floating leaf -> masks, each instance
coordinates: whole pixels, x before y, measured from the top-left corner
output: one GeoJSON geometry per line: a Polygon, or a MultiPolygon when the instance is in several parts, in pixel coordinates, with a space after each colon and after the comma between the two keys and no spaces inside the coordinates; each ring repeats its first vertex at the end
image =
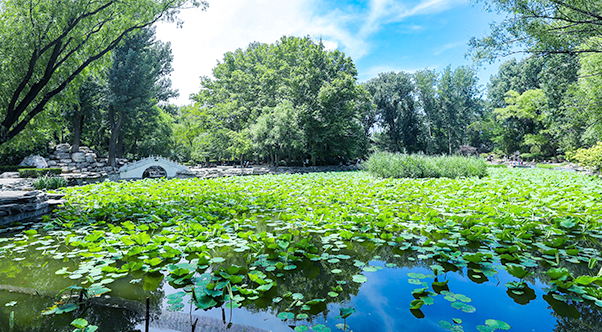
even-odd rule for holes
{"type": "Polygon", "coordinates": [[[363,283],[367,282],[367,277],[366,277],[362,275],[353,275],[352,278],[353,281],[359,283],[363,283]]]}
{"type": "Polygon", "coordinates": [[[295,318],[295,315],[293,313],[289,312],[282,312],[278,314],[277,317],[282,320],[286,320],[291,319],[291,320],[295,318]]]}
{"type": "Polygon", "coordinates": [[[450,330],[452,328],[453,324],[447,321],[441,320],[440,322],[439,320],[439,325],[443,328],[447,330],[450,330]]]}
{"type": "Polygon", "coordinates": [[[74,320],[69,324],[79,329],[83,329],[87,327],[88,325],[88,321],[82,318],[78,318],[74,320]]]}
{"type": "Polygon", "coordinates": [[[318,324],[313,326],[312,325],[312,330],[316,332],[329,332],[332,330],[326,326],[322,324],[318,324]]]}
{"type": "Polygon", "coordinates": [[[472,313],[476,311],[476,309],[474,306],[468,305],[462,302],[453,302],[451,305],[452,307],[456,309],[461,310],[468,313],[472,313]]]}
{"type": "Polygon", "coordinates": [[[485,323],[486,325],[491,327],[495,329],[505,330],[509,330],[511,328],[510,325],[502,321],[498,320],[491,319],[487,319],[485,323]]]}

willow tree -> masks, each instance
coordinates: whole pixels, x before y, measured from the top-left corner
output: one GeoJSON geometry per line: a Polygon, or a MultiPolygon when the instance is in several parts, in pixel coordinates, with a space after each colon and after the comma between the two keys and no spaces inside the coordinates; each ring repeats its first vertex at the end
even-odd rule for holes
{"type": "Polygon", "coordinates": [[[111,50],[118,46],[125,36],[131,32],[147,27],[160,20],[164,19],[173,21],[179,10],[188,6],[207,7],[207,2],[199,0],[12,0],[0,1],[0,80],[0,145],[4,144],[23,131],[31,120],[43,111],[50,101],[59,97],[68,96],[74,82],[80,78],[88,71],[94,70],[111,50]]]}

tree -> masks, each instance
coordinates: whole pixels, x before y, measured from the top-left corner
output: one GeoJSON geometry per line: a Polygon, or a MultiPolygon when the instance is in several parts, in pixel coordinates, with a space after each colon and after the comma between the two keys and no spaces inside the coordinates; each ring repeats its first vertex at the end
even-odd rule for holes
{"type": "MultiPolygon", "coordinates": [[[[299,112],[297,124],[302,135],[300,152],[294,152],[296,158],[306,154],[311,156],[312,163],[333,161],[337,158],[356,158],[367,138],[363,133],[360,118],[369,122],[369,116],[366,112],[368,101],[367,94],[356,82],[356,69],[351,59],[339,51],[327,51],[321,42],[314,42],[309,38],[284,37],[272,44],[251,43],[246,50],[239,49],[225,54],[223,59],[213,70],[213,79],[205,77],[201,80],[202,89],[193,99],[211,115],[212,121],[219,123],[220,127],[214,126],[204,138],[225,129],[239,133],[252,127],[265,112],[270,112],[281,103],[290,102],[295,112],[299,112]]],[[[290,146],[292,142],[278,142],[290,146]]],[[[255,147],[259,148],[261,144],[254,142],[255,147]]],[[[217,140],[225,143],[229,140],[217,140]]],[[[221,148],[226,151],[228,145],[221,148]]]]}
{"type": "Polygon", "coordinates": [[[30,1],[26,0],[6,0],[1,2],[0,11],[0,56],[0,79],[4,87],[0,92],[0,145],[7,142],[23,131],[32,120],[45,109],[49,102],[61,94],[67,98],[74,95],[73,81],[80,80],[86,72],[95,70],[107,53],[116,48],[128,33],[147,27],[161,19],[174,19],[179,9],[189,5],[206,7],[206,2],[195,0],[82,0],[75,1],[49,0],[30,1]]]}
{"type": "Polygon", "coordinates": [[[452,71],[449,65],[443,72],[437,88],[439,110],[441,119],[441,129],[445,136],[446,150],[438,152],[451,154],[458,149],[460,145],[468,145],[469,137],[469,125],[482,117],[482,111],[477,83],[476,72],[472,68],[461,66],[452,71]]]}
{"type": "Polygon", "coordinates": [[[433,70],[424,69],[414,73],[415,91],[418,103],[424,116],[425,135],[425,153],[432,154],[442,151],[439,145],[443,140],[443,133],[441,132],[442,124],[442,120],[439,112],[437,94],[437,86],[439,75],[433,70]]]}
{"type": "Polygon", "coordinates": [[[273,108],[266,108],[256,121],[250,128],[251,137],[256,151],[261,157],[266,157],[276,165],[282,157],[292,160],[303,157],[303,134],[300,128],[300,111],[294,107],[291,101],[283,101],[273,108]]]}
{"type": "Polygon", "coordinates": [[[384,128],[389,144],[388,149],[393,152],[397,152],[403,149],[408,153],[412,153],[420,150],[418,139],[421,129],[421,125],[422,121],[417,111],[414,98],[414,87],[411,74],[403,72],[396,73],[391,72],[387,73],[382,73],[377,77],[366,82],[365,87],[372,97],[372,101],[376,108],[380,124],[384,128]]]}
{"type": "Polygon", "coordinates": [[[122,45],[116,48],[113,54],[113,62],[108,74],[109,100],[108,113],[111,132],[109,144],[108,163],[112,166],[115,162],[115,157],[121,157],[123,153],[122,149],[124,140],[122,126],[134,130],[159,117],[159,111],[155,106],[160,101],[166,101],[177,93],[171,90],[171,82],[168,77],[172,70],[171,64],[172,58],[170,46],[155,40],[153,29],[146,28],[138,31],[127,37],[122,45]]]}
{"type": "Polygon", "coordinates": [[[480,39],[472,38],[470,42],[472,56],[476,60],[490,60],[517,52],[525,52],[540,55],[559,54],[602,53],[602,41],[598,40],[582,48],[583,43],[591,38],[602,35],[602,2],[598,0],[521,0],[517,1],[499,0],[487,0],[488,8],[508,13],[507,18],[500,23],[492,26],[491,35],[480,39]]]}

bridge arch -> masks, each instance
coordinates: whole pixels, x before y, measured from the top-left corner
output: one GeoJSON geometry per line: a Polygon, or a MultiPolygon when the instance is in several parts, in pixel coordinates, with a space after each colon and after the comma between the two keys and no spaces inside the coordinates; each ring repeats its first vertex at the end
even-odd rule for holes
{"type": "Polygon", "coordinates": [[[178,163],[166,158],[158,156],[149,156],[151,157],[144,158],[138,161],[122,166],[119,170],[120,179],[139,179],[143,178],[147,170],[154,167],[159,167],[164,170],[168,178],[175,177],[179,171],[187,170],[189,168],[184,165],[178,163]]]}

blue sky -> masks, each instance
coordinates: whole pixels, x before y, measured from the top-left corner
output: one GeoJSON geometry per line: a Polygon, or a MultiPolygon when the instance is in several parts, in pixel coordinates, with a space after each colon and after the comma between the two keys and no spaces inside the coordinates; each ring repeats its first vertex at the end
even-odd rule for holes
{"type": "MultiPolygon", "coordinates": [[[[211,76],[211,70],[226,52],[245,47],[252,42],[272,43],[284,35],[301,36],[309,35],[316,39],[321,38],[329,49],[340,49],[353,59],[357,67],[359,81],[363,82],[383,72],[392,71],[413,71],[427,68],[441,71],[448,65],[456,67],[473,63],[463,55],[468,51],[467,43],[471,36],[481,37],[488,33],[490,22],[501,21],[503,17],[483,10],[483,4],[465,0],[376,0],[354,1],[329,0],[209,0],[209,8],[205,11],[190,9],[181,12],[180,17],[185,23],[180,29],[174,24],[163,23],[158,26],[157,33],[159,39],[171,42],[174,58],[173,86],[180,91],[180,97],[172,102],[180,105],[189,104],[188,96],[200,90],[199,77],[204,75],[211,76]]],[[[483,90],[491,75],[496,73],[501,61],[480,68],[478,74],[483,90]]]]}

